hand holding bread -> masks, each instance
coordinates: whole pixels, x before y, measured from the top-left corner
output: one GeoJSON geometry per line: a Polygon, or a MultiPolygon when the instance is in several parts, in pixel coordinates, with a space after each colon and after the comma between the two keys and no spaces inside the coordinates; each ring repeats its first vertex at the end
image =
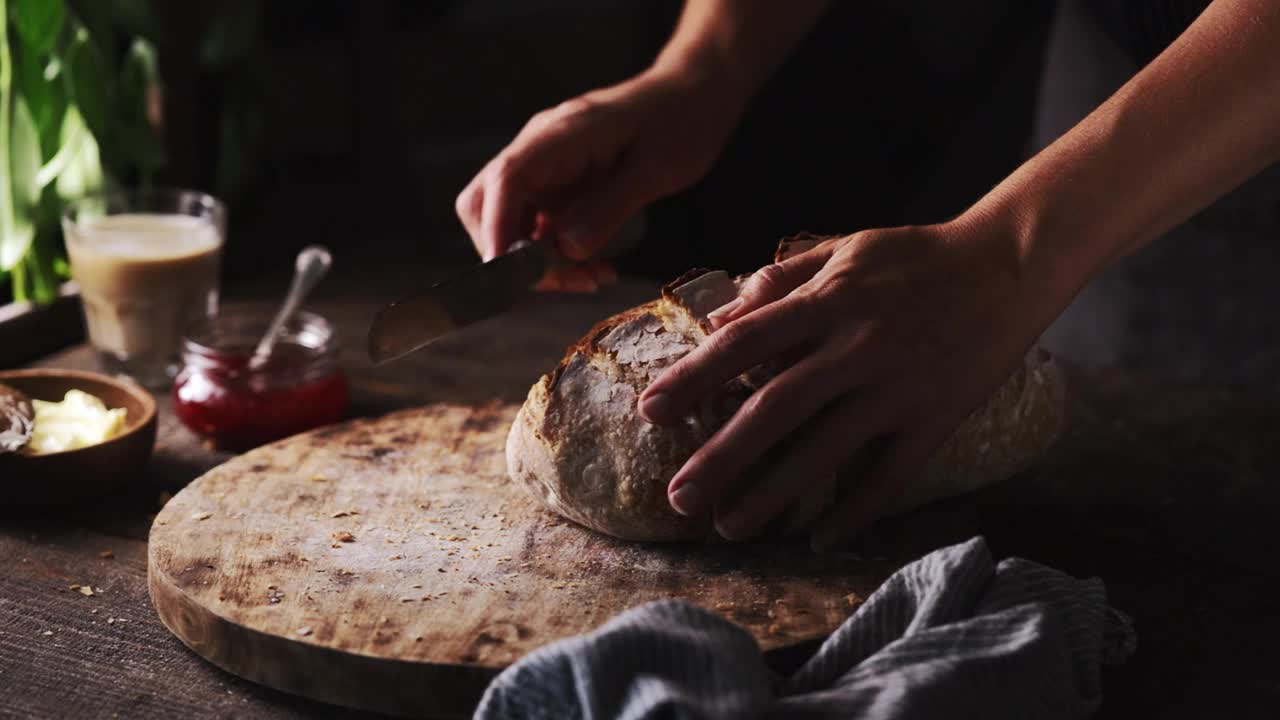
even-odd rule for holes
{"type": "Polygon", "coordinates": [[[691,515],[714,513],[716,529],[728,539],[747,539],[787,508],[821,491],[814,480],[834,474],[868,443],[881,444],[881,452],[847,496],[826,511],[815,529],[815,544],[823,547],[848,540],[889,508],[922,473],[930,456],[1018,365],[1040,331],[1039,320],[1025,311],[1031,306],[1019,274],[1015,249],[986,234],[981,237],[958,224],[867,231],[825,241],[762,269],[747,281],[739,298],[710,316],[719,329],[665,372],[641,395],[640,411],[650,422],[673,424],[726,381],[760,364],[777,363],[781,372],[764,384],[722,428],[693,454],[669,484],[675,510],[691,515]],[[747,472],[775,448],[782,454],[759,479],[747,472]]]}
{"type": "Polygon", "coordinates": [[[1045,355],[1031,348],[1036,335],[1013,260],[989,251],[999,243],[970,245],[958,228],[907,228],[870,232],[816,243],[783,245],[778,262],[750,277],[735,279],[718,272],[697,271],[664,288],[661,299],[602,321],[532,388],[507,440],[508,472],[553,510],[592,529],[633,540],[742,539],[765,529],[787,532],[814,530],[815,544],[826,547],[849,539],[876,517],[1007,478],[1036,461],[1060,431],[1064,408],[1061,377],[1045,355]]]}

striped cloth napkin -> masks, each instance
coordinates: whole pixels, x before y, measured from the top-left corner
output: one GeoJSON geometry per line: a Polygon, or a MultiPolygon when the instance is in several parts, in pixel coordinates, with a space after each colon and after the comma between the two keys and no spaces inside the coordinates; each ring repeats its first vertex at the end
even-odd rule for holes
{"type": "Polygon", "coordinates": [[[1080,718],[1090,716],[1101,703],[1101,665],[1123,662],[1137,645],[1130,620],[1106,604],[1105,588],[1098,578],[1080,580],[1018,557],[995,563],[984,540],[980,537],[934,552],[896,572],[842,625],[792,677],[771,674],[752,635],[722,617],[684,601],[661,601],[633,608],[590,633],[544,646],[502,672],[489,686],[474,716],[483,720],[517,718],[664,720],[690,718],[1080,718]]]}

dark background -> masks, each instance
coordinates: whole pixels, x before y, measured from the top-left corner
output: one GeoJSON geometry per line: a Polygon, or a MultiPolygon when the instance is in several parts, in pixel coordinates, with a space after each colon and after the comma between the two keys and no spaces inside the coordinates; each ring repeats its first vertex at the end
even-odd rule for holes
{"type": "MultiPolygon", "coordinates": [[[[160,50],[165,85],[166,139],[172,158],[165,181],[214,191],[231,204],[226,290],[270,268],[288,267],[296,250],[313,241],[329,245],[341,262],[363,255],[395,252],[423,258],[425,278],[434,258],[469,259],[471,251],[453,214],[453,198],[476,171],[536,112],[586,90],[619,81],[646,67],[671,30],[681,4],[675,1],[579,0],[470,2],[233,0],[221,3],[158,3],[165,31],[160,50]]],[[[623,269],[666,280],[695,265],[747,270],[766,262],[778,238],[800,231],[845,233],[869,226],[933,221],[960,211],[1014,167],[1026,150],[1051,3],[987,0],[961,4],[913,2],[839,3],[762,93],[712,175],[689,191],[655,206],[644,220],[645,249],[623,261],[623,269]]]]}
{"type": "MultiPolygon", "coordinates": [[[[405,296],[477,259],[452,210],[456,194],[533,114],[585,91],[623,80],[646,67],[668,36],[681,6],[680,0],[361,0],[221,0],[215,4],[140,0],[158,12],[167,166],[160,182],[212,191],[232,209],[222,294],[227,298],[283,294],[298,249],[322,242],[336,254],[335,276],[318,292],[405,296]],[[377,289],[363,277],[382,276],[377,289]]],[[[642,233],[646,240],[620,263],[622,271],[663,283],[696,266],[747,272],[767,262],[778,240],[794,233],[846,234],[868,227],[934,222],[962,211],[1032,153],[1051,142],[1095,108],[1194,20],[1202,0],[1101,0],[928,2],[924,0],[837,2],[758,96],[716,166],[701,183],[648,209],[629,230],[642,233]]],[[[1273,167],[1173,231],[1094,278],[1044,335],[1043,344],[1065,364],[1093,370],[1114,369],[1151,379],[1280,388],[1280,284],[1273,279],[1280,262],[1280,167],[1273,167]]],[[[25,341],[27,358],[44,351],[25,341]]],[[[67,303],[67,326],[79,325],[67,303]]]]}

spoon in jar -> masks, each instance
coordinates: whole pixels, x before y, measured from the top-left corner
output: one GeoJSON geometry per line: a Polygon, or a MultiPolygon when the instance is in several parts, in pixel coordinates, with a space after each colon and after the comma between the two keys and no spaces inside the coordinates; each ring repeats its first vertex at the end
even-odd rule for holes
{"type": "Polygon", "coordinates": [[[283,329],[295,313],[303,300],[328,271],[332,263],[331,255],[325,247],[312,245],[305,248],[298,254],[295,265],[295,271],[289,291],[280,309],[273,319],[266,333],[257,346],[249,362],[249,369],[259,369],[265,365],[283,329]]]}

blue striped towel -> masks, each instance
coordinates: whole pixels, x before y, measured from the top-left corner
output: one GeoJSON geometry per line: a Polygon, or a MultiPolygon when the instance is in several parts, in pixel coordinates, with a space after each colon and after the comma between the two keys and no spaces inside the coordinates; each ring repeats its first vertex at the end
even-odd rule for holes
{"type": "Polygon", "coordinates": [[[1101,666],[1124,661],[1137,645],[1130,620],[1107,606],[1104,586],[1099,579],[1077,579],[1033,562],[1011,557],[996,565],[982,537],[934,552],[894,573],[790,678],[771,674],[752,635],[715,614],[684,601],[659,601],[628,610],[593,632],[541,647],[501,673],[489,686],[474,716],[483,720],[517,718],[664,720],[718,718],[1078,718],[1091,716],[1101,701],[1101,666]]]}

